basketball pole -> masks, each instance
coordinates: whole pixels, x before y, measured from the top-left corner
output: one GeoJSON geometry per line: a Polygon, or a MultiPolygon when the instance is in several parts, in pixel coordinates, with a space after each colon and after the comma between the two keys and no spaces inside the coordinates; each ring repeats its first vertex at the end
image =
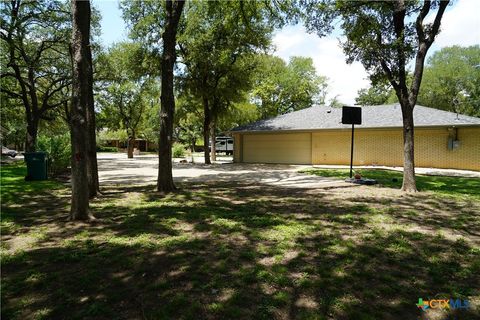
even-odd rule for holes
{"type": "Polygon", "coordinates": [[[350,179],[352,178],[353,162],[353,158],[354,142],[354,124],[352,124],[352,128],[351,145],[351,150],[350,167],[350,179]]]}

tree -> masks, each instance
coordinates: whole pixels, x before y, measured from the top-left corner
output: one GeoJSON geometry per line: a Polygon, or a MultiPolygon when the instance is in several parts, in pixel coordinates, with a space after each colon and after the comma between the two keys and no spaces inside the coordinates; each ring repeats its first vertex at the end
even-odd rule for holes
{"type": "Polygon", "coordinates": [[[423,77],[424,79],[421,86],[418,98],[418,103],[430,107],[480,117],[480,45],[475,46],[465,47],[455,46],[443,48],[432,55],[428,60],[423,77]]]}
{"type": "Polygon", "coordinates": [[[267,55],[258,55],[259,66],[255,73],[254,85],[251,94],[254,101],[263,119],[310,107],[314,104],[325,104],[325,98],[327,85],[327,81],[326,77],[318,76],[311,58],[299,57],[292,57],[287,65],[281,58],[267,55]]]}
{"type": "MultiPolygon", "coordinates": [[[[184,144],[188,145],[192,153],[196,148],[196,143],[203,135],[203,110],[202,101],[196,97],[191,95],[186,92],[181,92],[178,99],[177,105],[177,109],[175,117],[175,136],[177,140],[184,144]]],[[[260,117],[256,105],[249,102],[249,94],[245,93],[243,97],[237,102],[232,102],[227,111],[220,114],[217,119],[216,126],[220,132],[225,132],[236,126],[243,125],[258,120],[260,117]]]]}
{"type": "MultiPolygon", "coordinates": [[[[86,63],[89,69],[87,76],[88,76],[87,80],[88,104],[86,112],[87,128],[88,131],[86,143],[87,143],[86,149],[87,153],[87,178],[89,189],[89,197],[92,198],[96,196],[99,191],[99,182],[97,158],[96,131],[96,117],[94,96],[93,92],[94,82],[93,76],[94,72],[93,67],[94,67],[90,39],[89,35],[86,53],[86,63]]],[[[89,29],[91,25],[91,10],[90,14],[89,29]]]]}
{"type": "Polygon", "coordinates": [[[135,141],[144,127],[146,114],[153,106],[153,96],[148,83],[143,84],[132,81],[127,81],[120,83],[112,83],[102,95],[102,113],[106,114],[107,122],[109,129],[117,130],[122,129],[126,131],[127,137],[127,158],[133,158],[135,141]]]}
{"type": "MultiPolygon", "coordinates": [[[[159,146],[159,168],[157,186],[158,191],[165,192],[172,192],[175,188],[172,173],[172,140],[175,105],[173,77],[173,70],[176,59],[176,45],[177,31],[185,2],[180,0],[168,0],[164,2],[158,1],[146,1],[142,2],[134,0],[123,0],[120,4],[124,18],[131,27],[131,31],[130,35],[133,39],[142,41],[151,51],[153,55],[159,55],[161,51],[161,68],[161,98],[159,146]]],[[[156,75],[160,75],[159,71],[156,75]]]]}
{"type": "MultiPolygon", "coordinates": [[[[130,37],[136,40],[141,40],[151,51],[152,55],[160,56],[161,65],[159,69],[161,70],[161,101],[159,137],[159,168],[157,186],[158,191],[169,193],[175,189],[172,173],[172,140],[175,105],[173,77],[173,70],[176,59],[176,45],[177,31],[185,2],[180,0],[154,1],[146,1],[142,2],[134,0],[123,0],[120,4],[124,18],[131,27],[130,37]]],[[[156,75],[160,75],[159,71],[156,75]]]]}
{"type": "MultiPolygon", "coordinates": [[[[480,116],[480,74],[478,65],[480,64],[480,46],[463,47],[457,46],[443,48],[435,53],[428,59],[424,69],[422,84],[420,90],[417,100],[417,104],[433,108],[455,112],[472,116],[480,116]]],[[[356,100],[358,104],[366,105],[370,105],[399,102],[395,92],[395,89],[386,81],[373,84],[368,88],[359,90],[356,100]]],[[[407,82],[410,86],[412,82],[412,76],[410,72],[407,76],[407,82]]]]}
{"type": "Polygon", "coordinates": [[[176,59],[176,40],[177,30],[179,22],[185,2],[181,0],[166,0],[165,5],[166,12],[165,25],[162,37],[163,43],[163,49],[161,63],[161,99],[159,149],[159,163],[157,187],[158,191],[167,193],[175,190],[172,172],[172,141],[175,104],[173,75],[173,70],[176,59]]]}
{"type": "Polygon", "coordinates": [[[12,98],[0,91],[0,96],[1,106],[0,110],[1,128],[1,139],[3,147],[13,144],[15,150],[24,150],[23,146],[25,142],[26,132],[25,118],[23,105],[21,103],[18,99],[12,98]]]}
{"type": "MultiPolygon", "coordinates": [[[[71,31],[71,14],[68,10],[68,5],[59,1],[15,1],[3,2],[1,8],[1,23],[2,53],[2,65],[1,84],[2,92],[10,98],[9,108],[16,105],[12,100],[20,101],[23,105],[26,124],[26,136],[25,151],[32,151],[36,150],[38,130],[41,120],[53,120],[58,119],[62,109],[68,114],[71,85],[71,59],[69,49],[68,38],[71,31]]],[[[90,196],[95,196],[98,189],[98,173],[96,159],[95,130],[95,115],[92,94],[89,108],[87,112],[88,125],[90,133],[87,142],[88,176],[90,196]]],[[[93,86],[93,79],[89,79],[90,86],[93,86]]],[[[93,21],[98,23],[98,16],[93,21]]]]}
{"type": "MultiPolygon", "coordinates": [[[[180,61],[185,64],[185,73],[191,81],[189,85],[191,94],[201,98],[204,109],[204,143],[206,147],[205,161],[209,164],[208,139],[209,133],[214,135],[215,125],[211,125],[220,114],[232,107],[236,98],[244,96],[240,86],[251,85],[245,81],[239,81],[232,86],[227,86],[227,80],[231,81],[236,76],[245,75],[248,69],[241,70],[237,63],[242,55],[255,53],[260,50],[267,47],[273,28],[282,25],[288,19],[287,14],[297,17],[298,11],[289,3],[278,3],[246,1],[218,2],[198,1],[188,3],[186,14],[179,27],[180,61]],[[235,91],[235,85],[239,92],[233,100],[223,98],[235,91]],[[241,72],[235,73],[227,70],[233,64],[234,69],[241,72]],[[215,96],[208,91],[213,87],[217,88],[215,96]],[[195,62],[189,68],[187,62],[195,62]],[[207,75],[202,81],[202,73],[207,75]],[[220,87],[227,89],[221,93],[220,87]]],[[[154,51],[160,52],[161,32],[165,27],[165,12],[163,2],[154,1],[142,2],[131,0],[122,0],[121,5],[124,18],[132,26],[130,36],[135,39],[139,39],[154,51]]],[[[246,64],[247,58],[242,63],[246,64]]]]}
{"type": "Polygon", "coordinates": [[[91,63],[90,40],[90,28],[91,10],[89,1],[80,1],[72,0],[71,4],[72,12],[72,54],[73,62],[72,97],[70,116],[71,121],[70,125],[72,145],[72,191],[70,217],[71,220],[85,220],[89,218],[89,187],[87,177],[87,142],[88,138],[87,111],[91,102],[92,88],[89,82],[92,78],[91,73],[93,72],[91,63]]]}
{"type": "MultiPolygon", "coordinates": [[[[129,34],[130,38],[142,42],[149,48],[156,51],[160,58],[161,53],[162,33],[165,27],[167,10],[166,9],[166,2],[162,1],[148,1],[126,0],[121,0],[120,3],[123,18],[128,25],[130,30],[129,34]]],[[[160,70],[156,73],[160,76],[160,70]]]]}
{"type": "Polygon", "coordinates": [[[192,163],[194,160],[193,154],[195,151],[197,140],[202,137],[202,129],[203,117],[201,101],[196,97],[188,94],[188,92],[182,92],[177,99],[177,106],[175,116],[175,122],[174,135],[177,140],[182,143],[188,145],[192,154],[192,163]]]}
{"type": "Polygon", "coordinates": [[[102,88],[99,95],[101,108],[104,115],[104,123],[111,129],[115,130],[122,129],[126,130],[128,138],[127,151],[128,158],[133,158],[133,154],[134,144],[140,130],[144,125],[145,114],[152,106],[155,100],[154,95],[159,93],[155,85],[157,79],[148,75],[144,63],[147,63],[149,58],[147,53],[139,43],[122,42],[117,44],[111,48],[108,53],[102,57],[102,62],[103,66],[101,70],[102,88]]]}
{"type": "Polygon", "coordinates": [[[1,77],[1,91],[8,96],[21,102],[25,111],[26,129],[26,140],[25,147],[26,151],[35,151],[39,123],[41,119],[51,119],[51,113],[55,109],[63,106],[68,100],[63,91],[71,84],[70,66],[67,41],[70,28],[70,16],[63,3],[58,1],[26,1],[15,0],[7,2],[2,2],[0,12],[0,36],[2,40],[1,77]]]}
{"type": "Polygon", "coordinates": [[[215,158],[215,124],[219,116],[235,103],[244,98],[244,92],[250,89],[251,85],[250,76],[255,68],[255,62],[253,58],[257,51],[267,49],[273,29],[267,18],[267,9],[259,2],[219,2],[200,1],[190,3],[185,16],[185,23],[180,34],[179,41],[181,61],[185,66],[183,77],[183,84],[188,87],[190,94],[202,101],[204,118],[203,127],[205,163],[210,163],[209,136],[212,141],[212,158],[215,158]]]}
{"type": "Polygon", "coordinates": [[[254,122],[260,119],[260,114],[256,105],[251,102],[247,93],[244,98],[239,102],[233,103],[227,112],[221,115],[218,120],[217,124],[220,132],[224,132],[229,130],[232,128],[254,122]]]}
{"type": "Polygon", "coordinates": [[[413,110],[416,103],[422,79],[425,58],[427,53],[440,29],[441,20],[449,1],[425,1],[421,2],[400,0],[390,1],[357,1],[353,3],[333,0],[308,3],[306,7],[307,16],[306,23],[310,31],[317,31],[321,36],[332,29],[332,21],[337,18],[341,20],[341,25],[347,39],[341,44],[347,57],[347,62],[360,61],[370,73],[370,77],[374,83],[387,78],[394,89],[402,109],[404,149],[404,169],[402,190],[409,192],[416,192],[414,153],[414,131],[413,110]],[[413,57],[415,61],[411,86],[407,82],[407,64],[413,57]],[[432,12],[434,16],[433,23],[426,23],[425,18],[432,12]]]}
{"type": "Polygon", "coordinates": [[[368,105],[379,105],[391,103],[398,102],[395,92],[392,87],[388,82],[383,82],[379,83],[373,84],[367,88],[363,88],[358,91],[357,96],[355,100],[356,104],[365,106],[368,105]]]}

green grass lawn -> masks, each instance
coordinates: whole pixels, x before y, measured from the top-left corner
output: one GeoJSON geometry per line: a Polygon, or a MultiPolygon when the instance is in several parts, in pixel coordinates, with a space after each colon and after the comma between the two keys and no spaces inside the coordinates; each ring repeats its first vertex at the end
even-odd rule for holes
{"type": "Polygon", "coordinates": [[[23,162],[16,162],[2,166],[0,182],[2,187],[1,197],[4,202],[11,202],[18,197],[25,197],[38,195],[40,193],[46,192],[57,189],[63,185],[58,182],[53,180],[35,181],[25,181],[25,177],[27,173],[26,167],[23,162]]]}
{"type": "Polygon", "coordinates": [[[69,190],[63,184],[52,182],[24,182],[22,167],[2,165],[2,217],[8,217],[8,226],[2,228],[2,286],[1,295],[2,319],[342,319],[418,319],[427,315],[433,319],[445,319],[449,316],[459,319],[474,319],[480,317],[480,216],[480,206],[476,198],[446,196],[442,194],[423,193],[402,195],[387,187],[352,186],[319,190],[287,189],[249,183],[183,184],[178,192],[164,197],[155,192],[153,186],[105,186],[103,195],[91,203],[91,210],[97,219],[89,223],[68,222],[69,190]],[[415,306],[419,298],[451,298],[470,299],[472,309],[424,313],[415,306]]]}
{"type": "MultiPolygon", "coordinates": [[[[451,177],[441,176],[416,175],[417,187],[419,191],[430,191],[442,195],[447,195],[480,201],[480,178],[451,177]]],[[[355,171],[360,173],[363,178],[374,179],[382,186],[392,188],[400,189],[402,185],[403,176],[402,172],[378,169],[361,169],[355,171]]],[[[349,170],[343,169],[308,169],[301,172],[326,177],[333,177],[343,179],[349,177],[349,170]]]]}

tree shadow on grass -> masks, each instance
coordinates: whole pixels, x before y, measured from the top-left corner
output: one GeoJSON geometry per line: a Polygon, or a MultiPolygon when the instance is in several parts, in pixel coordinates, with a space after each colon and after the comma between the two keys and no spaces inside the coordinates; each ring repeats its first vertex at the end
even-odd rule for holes
{"type": "MultiPolygon", "coordinates": [[[[403,232],[395,232],[387,235],[374,235],[359,243],[342,242],[337,234],[299,237],[288,249],[299,253],[290,259],[284,256],[268,264],[264,261],[283,244],[278,241],[264,242],[263,249],[259,250],[260,240],[254,237],[241,242],[231,241],[217,234],[187,239],[166,245],[154,246],[139,244],[132,245],[96,242],[89,239],[79,240],[62,247],[34,249],[3,262],[2,314],[6,318],[26,319],[41,316],[50,318],[93,319],[170,319],[174,318],[197,319],[224,318],[256,319],[288,318],[353,319],[370,318],[393,319],[416,318],[422,314],[415,306],[417,299],[478,296],[478,255],[471,254],[471,248],[464,244],[403,232]],[[463,264],[473,258],[477,263],[463,264]]],[[[460,316],[472,319],[478,315],[475,310],[463,310],[460,316]]]]}
{"type": "MultiPolygon", "coordinates": [[[[29,249],[6,255],[2,260],[2,317],[24,319],[39,317],[51,318],[94,319],[233,319],[406,319],[422,317],[422,313],[415,305],[419,298],[467,298],[479,296],[480,251],[469,242],[449,239],[433,232],[428,233],[402,228],[401,222],[407,222],[421,229],[428,229],[433,222],[427,219],[432,214],[440,214],[443,203],[427,197],[389,199],[382,204],[375,203],[372,197],[332,200],[330,193],[300,189],[284,189],[258,184],[225,183],[220,184],[186,184],[176,193],[164,196],[154,192],[154,186],[114,187],[91,204],[98,221],[79,225],[66,222],[57,214],[57,221],[52,222],[46,206],[34,213],[28,212],[16,221],[25,228],[56,223],[57,227],[29,249]],[[379,227],[370,222],[377,214],[386,219],[390,228],[379,227]],[[416,209],[418,216],[406,213],[416,209]]],[[[478,309],[456,311],[459,317],[473,319],[479,316],[478,309]]],[[[52,196],[42,200],[59,204],[66,199],[52,196]]],[[[466,222],[465,227],[475,230],[475,222],[466,222]]]]}
{"type": "MultiPolygon", "coordinates": [[[[433,231],[440,230],[465,235],[480,244],[480,208],[477,202],[471,200],[457,201],[450,198],[434,197],[423,194],[418,194],[394,198],[387,201],[381,211],[400,224],[408,224],[420,226],[424,229],[433,231]]],[[[373,206],[378,204],[378,198],[366,197],[360,197],[355,200],[369,206],[373,206]]]]}
{"type": "MultiPolygon", "coordinates": [[[[480,200],[480,178],[466,177],[451,177],[443,176],[421,175],[417,174],[416,177],[417,187],[419,191],[428,191],[438,193],[442,195],[447,195],[459,197],[469,197],[473,199],[480,200]]],[[[363,177],[377,180],[377,181],[381,187],[387,187],[396,189],[400,189],[402,185],[403,176],[402,172],[379,169],[360,169],[358,170],[362,175],[363,177]]],[[[347,170],[325,169],[307,169],[302,172],[318,176],[327,177],[342,178],[346,176],[348,172],[347,170]]]]}
{"type": "Polygon", "coordinates": [[[26,167],[22,164],[14,163],[16,164],[10,164],[5,167],[2,167],[1,174],[1,187],[2,209],[8,209],[8,204],[16,204],[20,205],[25,204],[33,204],[42,198],[52,196],[55,190],[60,190],[66,186],[62,183],[55,180],[31,181],[25,181],[24,177],[26,176],[26,167]]]}

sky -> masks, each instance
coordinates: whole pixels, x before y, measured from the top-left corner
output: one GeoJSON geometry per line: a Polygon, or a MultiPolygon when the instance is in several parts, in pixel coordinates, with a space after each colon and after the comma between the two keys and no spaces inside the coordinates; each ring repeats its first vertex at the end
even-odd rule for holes
{"type": "MultiPolygon", "coordinates": [[[[321,38],[314,34],[308,34],[302,25],[287,26],[275,33],[272,41],[275,48],[274,54],[287,61],[293,56],[304,56],[312,58],[318,74],[328,77],[329,81],[327,100],[335,98],[345,104],[354,104],[358,90],[369,86],[368,74],[359,61],[348,65],[345,61],[345,57],[339,44],[342,39],[341,32],[336,32],[329,36],[321,38]]],[[[480,44],[480,0],[458,0],[446,10],[442,21],[441,32],[436,38],[434,44],[430,49],[429,55],[443,47],[455,45],[467,46],[480,44]]],[[[94,6],[99,9],[102,16],[101,26],[102,30],[101,38],[105,47],[114,43],[126,39],[128,34],[126,25],[123,20],[116,0],[93,0],[94,6]]],[[[427,19],[434,19],[430,15],[427,19]]]]}

